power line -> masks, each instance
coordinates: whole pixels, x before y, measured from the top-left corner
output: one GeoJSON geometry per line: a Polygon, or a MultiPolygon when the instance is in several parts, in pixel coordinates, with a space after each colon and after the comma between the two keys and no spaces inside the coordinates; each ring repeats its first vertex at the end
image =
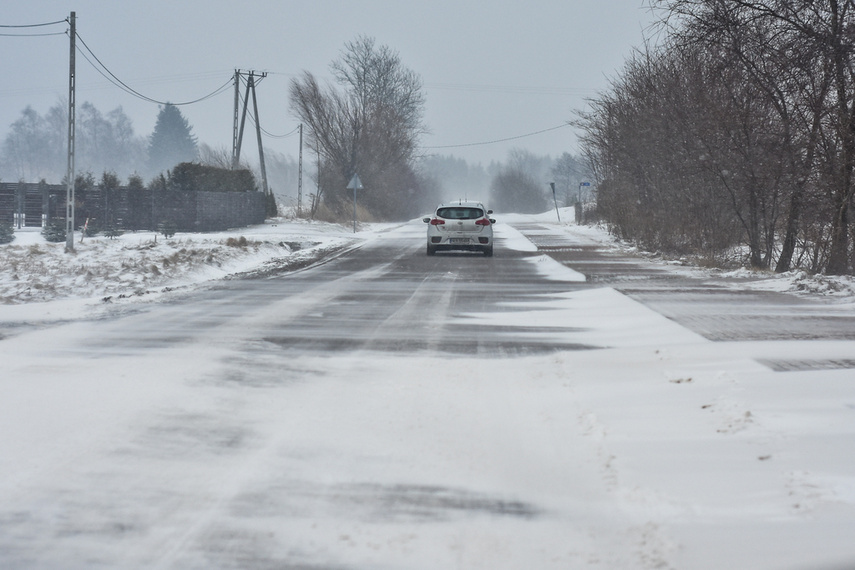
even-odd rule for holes
{"type": "Polygon", "coordinates": [[[41,27],[55,25],[64,23],[68,23],[68,19],[65,19],[57,21],[44,23],[33,24],[17,25],[0,25],[0,28],[26,28],[41,27]]]}
{"type": "MultiPolygon", "coordinates": [[[[260,127],[261,132],[265,135],[270,138],[277,139],[282,139],[290,137],[297,133],[300,129],[299,125],[291,131],[287,133],[283,134],[275,134],[271,133],[262,127],[260,127]]],[[[248,117],[253,126],[257,126],[254,118],[250,113],[248,117]]],[[[240,98],[240,102],[244,104],[245,98],[241,93],[240,98]]],[[[261,81],[254,83],[257,85],[261,81]]]]}
{"type": "Polygon", "coordinates": [[[51,33],[23,33],[19,34],[5,33],[0,33],[0,36],[7,37],[41,37],[52,36],[67,35],[67,32],[53,32],[51,33]]]}
{"type": "Polygon", "coordinates": [[[580,87],[541,86],[521,85],[499,85],[477,84],[447,83],[427,83],[423,86],[428,90],[440,90],[470,92],[482,92],[512,94],[549,95],[578,96],[583,96],[595,93],[595,89],[580,87]]]}
{"type": "Polygon", "coordinates": [[[421,147],[427,149],[437,149],[460,148],[487,145],[516,140],[533,136],[552,131],[570,126],[569,122],[560,125],[545,129],[521,135],[487,141],[452,145],[434,146],[421,147]]]}
{"type": "Polygon", "coordinates": [[[137,91],[129,86],[116,76],[95,54],[78,33],[76,36],[89,54],[99,65],[95,65],[89,57],[83,51],[78,48],[80,53],[92,66],[95,70],[111,83],[126,92],[142,100],[153,103],[162,105],[169,104],[176,106],[182,106],[197,103],[208,99],[220,94],[230,87],[233,83],[233,78],[231,77],[221,86],[212,92],[197,99],[176,103],[172,103],[155,99],[147,96],[137,91]]]}
{"type": "MultiPolygon", "coordinates": [[[[581,97],[597,94],[598,89],[589,87],[567,86],[510,85],[438,82],[426,82],[423,86],[425,90],[430,91],[436,90],[445,91],[474,92],[482,92],[504,94],[542,95],[574,96],[581,97]]],[[[301,78],[302,74],[280,71],[268,71],[268,75],[277,75],[292,78],[301,78]]],[[[314,75],[320,79],[331,80],[334,78],[324,75],[314,75]]]]}
{"type": "Polygon", "coordinates": [[[262,133],[266,135],[271,138],[282,139],[287,138],[292,136],[298,132],[300,127],[298,125],[296,128],[289,132],[285,134],[279,135],[273,134],[269,132],[263,128],[261,128],[262,133]]]}
{"type": "MultiPolygon", "coordinates": [[[[170,104],[177,106],[188,105],[201,102],[220,94],[232,85],[233,80],[230,76],[228,81],[210,93],[193,100],[175,103],[171,103],[149,97],[132,88],[114,74],[89,47],[80,35],[74,32],[75,38],[79,40],[87,52],[85,52],[78,46],[77,50],[95,70],[112,84],[129,94],[145,101],[161,105],[170,104]]],[[[14,25],[0,24],[0,29],[20,29],[42,27],[68,23],[68,19],[34,24],[14,25]]],[[[9,37],[39,37],[61,35],[69,35],[68,31],[63,32],[31,33],[14,34],[10,33],[0,33],[0,36],[9,37]]]]}

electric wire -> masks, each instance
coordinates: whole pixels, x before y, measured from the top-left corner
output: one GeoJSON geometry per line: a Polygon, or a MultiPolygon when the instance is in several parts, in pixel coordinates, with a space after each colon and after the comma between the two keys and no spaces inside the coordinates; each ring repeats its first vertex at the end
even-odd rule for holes
{"type": "MultiPolygon", "coordinates": [[[[269,138],[276,139],[284,139],[293,136],[299,129],[299,125],[291,131],[287,133],[279,135],[271,133],[262,127],[258,127],[260,131],[269,138]]],[[[253,126],[257,126],[254,118],[252,113],[247,113],[250,122],[253,126]]],[[[242,105],[245,101],[244,95],[240,94],[239,97],[240,102],[242,105]]],[[[256,86],[258,83],[256,81],[256,86]]]]}
{"type": "Polygon", "coordinates": [[[232,76],[221,86],[215,90],[197,99],[182,102],[174,103],[158,100],[147,96],[133,89],[116,76],[97,56],[86,43],[80,35],[76,33],[76,36],[89,54],[99,65],[95,65],[91,59],[78,47],[78,51],[92,66],[95,70],[111,83],[127,93],[145,101],[161,105],[170,104],[174,106],[186,106],[204,101],[218,95],[233,85],[234,80],[232,76]]]}
{"type": "Polygon", "coordinates": [[[68,23],[68,19],[65,19],[57,21],[44,23],[33,24],[17,25],[0,25],[0,28],[25,28],[42,27],[60,24],[64,23],[68,23]]]}
{"type": "Polygon", "coordinates": [[[430,150],[438,149],[459,148],[481,146],[516,140],[533,136],[552,131],[570,126],[569,122],[560,125],[521,135],[487,141],[452,145],[430,146],[421,147],[430,150]]]}
{"type": "Polygon", "coordinates": [[[54,36],[67,35],[67,32],[48,32],[46,33],[23,33],[19,34],[7,33],[0,33],[0,36],[7,37],[39,37],[54,36]]]}
{"type": "MultiPolygon", "coordinates": [[[[98,57],[78,33],[75,34],[89,55],[78,47],[78,51],[94,69],[112,84],[129,94],[145,101],[161,105],[170,104],[177,106],[185,106],[201,102],[219,95],[234,84],[234,78],[230,77],[225,83],[213,91],[199,98],[193,100],[175,103],[160,100],[149,97],[132,88],[116,76],[98,57]],[[94,59],[97,65],[92,61],[94,59]]],[[[488,145],[522,139],[567,127],[567,123],[525,134],[493,140],[460,144],[427,146],[422,148],[429,150],[460,148],[488,145]]],[[[433,88],[446,89],[480,90],[487,89],[509,90],[504,86],[460,85],[434,84],[433,88]]],[[[68,23],[68,19],[36,24],[16,25],[0,25],[0,29],[16,29],[41,27],[68,23]]],[[[36,37],[60,35],[67,35],[69,32],[57,32],[53,33],[27,34],[12,34],[0,33],[0,36],[13,37],[36,37]]],[[[269,138],[283,139],[294,135],[299,130],[299,126],[287,133],[279,135],[274,134],[259,126],[259,130],[269,138]]],[[[257,122],[250,113],[250,121],[254,126],[257,122]]],[[[264,75],[259,75],[256,85],[264,79],[264,75]]],[[[241,102],[244,102],[244,97],[240,96],[241,102]]]]}
{"type": "Polygon", "coordinates": [[[594,89],[578,87],[538,86],[505,85],[472,84],[454,83],[427,83],[423,86],[428,90],[458,91],[467,92],[481,92],[507,94],[548,95],[571,96],[583,96],[595,93],[594,89]]]}
{"type": "Polygon", "coordinates": [[[299,129],[299,125],[291,131],[285,134],[279,135],[273,134],[264,129],[263,127],[260,129],[262,133],[268,136],[269,138],[282,139],[290,137],[297,133],[299,129]]]}

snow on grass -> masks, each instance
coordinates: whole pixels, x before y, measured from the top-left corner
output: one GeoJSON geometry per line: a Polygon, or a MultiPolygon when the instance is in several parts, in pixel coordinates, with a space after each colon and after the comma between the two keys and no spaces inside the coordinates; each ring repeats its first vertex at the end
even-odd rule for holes
{"type": "Polygon", "coordinates": [[[794,293],[804,296],[820,296],[850,301],[855,301],[855,279],[851,276],[837,276],[815,275],[799,270],[778,274],[770,272],[759,272],[747,270],[740,270],[727,273],[725,275],[745,278],[748,282],[743,285],[754,290],[761,290],[794,293]]]}
{"type": "Polygon", "coordinates": [[[653,263],[669,267],[669,271],[699,276],[718,276],[740,280],[738,284],[730,284],[732,287],[788,293],[809,297],[823,297],[848,302],[855,302],[855,276],[830,276],[810,273],[803,270],[796,270],[779,274],[773,271],[744,268],[729,271],[700,267],[685,259],[665,259],[656,254],[642,251],[632,244],[622,242],[614,236],[610,235],[603,226],[591,225],[575,225],[573,208],[560,208],[561,221],[559,224],[555,211],[550,211],[534,215],[510,214],[506,215],[498,214],[501,219],[507,221],[535,223],[543,225],[545,232],[561,232],[572,235],[575,242],[581,245],[594,245],[642,257],[653,263]]]}
{"type": "Polygon", "coordinates": [[[75,236],[75,252],[65,253],[65,243],[49,243],[35,230],[16,231],[14,242],[0,246],[0,305],[5,306],[0,315],[0,320],[20,318],[23,314],[32,321],[41,312],[56,318],[75,318],[91,312],[93,303],[152,300],[169,291],[194,286],[233,275],[263,268],[272,261],[286,258],[304,265],[350,243],[370,239],[381,225],[373,226],[356,234],[341,225],[275,218],[262,225],[222,232],[204,233],[179,233],[169,239],[150,231],[128,232],[116,238],[75,236]]]}
{"type": "Polygon", "coordinates": [[[6,303],[24,303],[44,301],[67,297],[85,297],[127,295],[139,295],[154,287],[176,286],[223,277],[229,273],[274,255],[283,256],[291,253],[292,249],[288,244],[232,238],[188,238],[156,239],[153,234],[137,234],[113,240],[102,238],[89,238],[75,245],[75,254],[64,254],[65,244],[39,243],[5,246],[3,253],[4,260],[0,282],[0,297],[6,303]]]}

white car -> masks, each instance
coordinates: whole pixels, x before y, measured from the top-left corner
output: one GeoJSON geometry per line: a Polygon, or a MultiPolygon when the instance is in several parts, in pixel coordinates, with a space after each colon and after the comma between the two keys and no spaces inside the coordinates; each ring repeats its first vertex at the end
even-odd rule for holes
{"type": "Polygon", "coordinates": [[[487,210],[481,202],[460,201],[455,203],[443,204],[438,206],[433,216],[422,218],[427,225],[427,255],[431,255],[440,250],[457,250],[480,251],[486,256],[493,256],[493,230],[492,225],[497,222],[489,217],[493,210],[487,210]]]}

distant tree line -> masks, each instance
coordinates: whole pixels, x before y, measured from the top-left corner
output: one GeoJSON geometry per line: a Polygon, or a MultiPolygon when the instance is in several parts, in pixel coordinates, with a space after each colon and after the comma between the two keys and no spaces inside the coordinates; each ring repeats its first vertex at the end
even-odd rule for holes
{"type": "Polygon", "coordinates": [[[540,213],[553,208],[553,197],[550,182],[554,182],[556,189],[555,198],[559,207],[571,206],[578,201],[590,202],[594,199],[589,187],[582,188],[580,184],[591,180],[591,175],[583,159],[565,152],[557,158],[543,155],[536,155],[526,150],[517,148],[510,151],[504,161],[492,161],[486,167],[480,164],[470,164],[466,160],[450,156],[433,155],[424,158],[420,163],[425,176],[435,180],[441,199],[445,201],[460,199],[472,199],[484,201],[498,213],[540,213]]]}
{"type": "Polygon", "coordinates": [[[744,260],[753,267],[784,272],[797,267],[836,275],[852,272],[854,227],[851,212],[855,179],[855,4],[842,0],[650,0],[662,16],[660,43],[638,50],[578,122],[584,131],[584,151],[598,181],[598,210],[616,234],[651,249],[704,256],[721,262],[734,251],[746,251],[744,260]]]}
{"type": "MultiPolygon", "coordinates": [[[[133,175],[154,177],[182,162],[195,161],[198,156],[197,142],[189,123],[177,107],[168,104],[161,107],[151,136],[146,138],[135,134],[131,121],[120,106],[104,115],[90,103],[85,102],[77,109],[75,132],[75,170],[79,172],[112,172],[124,178],[133,175]]],[[[24,109],[21,117],[10,126],[10,130],[0,146],[0,180],[35,182],[42,179],[59,182],[67,175],[67,146],[68,128],[67,109],[57,103],[43,116],[30,107],[24,109]]]]}
{"type": "MultiPolygon", "coordinates": [[[[141,172],[151,177],[147,189],[153,192],[245,192],[257,190],[254,176],[247,167],[232,169],[230,157],[227,166],[221,168],[221,153],[207,147],[203,148],[211,164],[196,162],[201,157],[196,138],[188,121],[175,105],[161,105],[153,132],[147,139],[135,135],[129,119],[119,107],[104,116],[91,103],[84,103],[78,111],[75,132],[75,188],[83,194],[94,185],[94,172],[103,171],[101,189],[106,194],[120,186],[120,174],[128,177],[130,189],[144,188],[141,172]]],[[[20,119],[14,122],[0,149],[0,179],[16,182],[63,181],[67,178],[67,114],[60,105],[55,105],[42,117],[29,106],[24,110],[20,119]]],[[[267,208],[270,215],[276,215],[276,204],[272,196],[267,196],[267,208]]]]}

